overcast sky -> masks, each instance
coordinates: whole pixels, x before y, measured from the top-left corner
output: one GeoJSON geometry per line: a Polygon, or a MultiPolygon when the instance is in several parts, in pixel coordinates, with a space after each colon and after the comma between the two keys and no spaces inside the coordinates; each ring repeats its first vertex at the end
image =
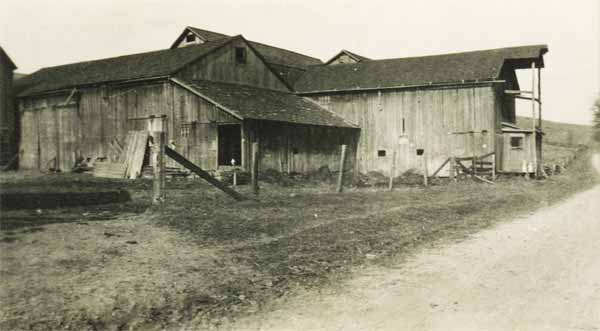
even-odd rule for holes
{"type": "MultiPolygon", "coordinates": [[[[543,43],[549,46],[543,78],[544,119],[587,124],[591,119],[590,108],[594,98],[600,94],[600,0],[532,0],[524,1],[512,0],[494,1],[472,0],[450,1],[381,1],[371,0],[349,1],[273,1],[265,0],[227,1],[223,0],[155,1],[11,0],[0,0],[0,43],[18,66],[18,72],[30,73],[42,67],[167,48],[184,28],[188,25],[233,35],[242,34],[248,39],[293,50],[325,60],[343,48],[374,59],[414,56],[543,43]]],[[[519,78],[523,86],[529,86],[529,75],[520,73],[519,78]]],[[[531,109],[524,103],[520,109],[531,109]]]]}

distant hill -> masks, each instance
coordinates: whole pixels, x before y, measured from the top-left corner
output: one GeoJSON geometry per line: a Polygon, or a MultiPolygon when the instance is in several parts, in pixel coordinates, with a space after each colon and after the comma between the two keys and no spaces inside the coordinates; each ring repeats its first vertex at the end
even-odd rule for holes
{"type": "MultiPolygon", "coordinates": [[[[562,146],[573,146],[579,144],[589,144],[591,140],[592,129],[592,125],[585,125],[556,122],[543,120],[542,127],[545,134],[544,137],[544,143],[562,146]]],[[[517,116],[517,126],[524,128],[531,128],[531,118],[517,116]]]]}

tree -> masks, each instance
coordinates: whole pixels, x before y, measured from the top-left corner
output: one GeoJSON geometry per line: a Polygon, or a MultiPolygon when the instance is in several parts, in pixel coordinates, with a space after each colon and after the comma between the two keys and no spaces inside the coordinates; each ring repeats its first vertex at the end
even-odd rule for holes
{"type": "Polygon", "coordinates": [[[595,141],[600,142],[600,97],[598,97],[593,107],[593,137],[595,141]]]}

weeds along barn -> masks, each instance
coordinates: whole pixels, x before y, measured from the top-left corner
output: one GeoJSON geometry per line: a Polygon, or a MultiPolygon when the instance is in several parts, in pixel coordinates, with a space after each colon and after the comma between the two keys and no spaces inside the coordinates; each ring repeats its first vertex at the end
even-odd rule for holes
{"type": "Polygon", "coordinates": [[[546,45],[530,46],[404,59],[374,60],[344,50],[325,63],[308,56],[234,36],[188,27],[176,38],[170,49],[41,69],[19,81],[18,105],[21,117],[20,167],[69,171],[79,157],[111,158],[113,144],[122,144],[128,131],[145,129],[140,117],[167,115],[169,143],[193,162],[209,171],[230,166],[231,158],[249,170],[250,143],[260,143],[260,168],[291,172],[312,172],[324,166],[337,170],[340,160],[340,144],[348,145],[345,168],[360,172],[387,171],[395,154],[398,172],[419,167],[419,159],[414,150],[422,148],[431,172],[449,157],[493,152],[497,157],[497,170],[511,170],[506,166],[526,162],[535,165],[537,154],[525,152],[526,136],[541,136],[539,129],[520,129],[515,126],[515,98],[522,98],[515,73],[515,69],[542,68],[546,45]],[[522,135],[520,146],[512,135],[522,135]],[[508,154],[504,152],[506,143],[510,145],[508,154]]]}

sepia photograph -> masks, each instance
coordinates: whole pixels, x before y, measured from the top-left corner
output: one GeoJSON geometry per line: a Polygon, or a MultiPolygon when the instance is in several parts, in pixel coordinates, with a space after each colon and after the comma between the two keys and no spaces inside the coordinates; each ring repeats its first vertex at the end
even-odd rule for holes
{"type": "Polygon", "coordinates": [[[462,331],[545,330],[600,331],[600,0],[434,0],[412,1],[370,0],[1,0],[0,5],[0,330],[155,331],[237,330],[242,331],[462,331]]]}

